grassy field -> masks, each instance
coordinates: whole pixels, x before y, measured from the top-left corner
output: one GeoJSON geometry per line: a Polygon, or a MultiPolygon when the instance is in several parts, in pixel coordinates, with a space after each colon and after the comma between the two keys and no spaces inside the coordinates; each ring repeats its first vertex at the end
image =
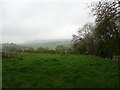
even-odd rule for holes
{"type": "Polygon", "coordinates": [[[3,58],[2,63],[3,61],[3,84],[3,88],[114,88],[118,87],[119,78],[118,77],[118,65],[117,61],[105,59],[93,56],[77,55],[69,55],[49,54],[28,54],[21,57],[20,56],[16,58],[3,58]]]}

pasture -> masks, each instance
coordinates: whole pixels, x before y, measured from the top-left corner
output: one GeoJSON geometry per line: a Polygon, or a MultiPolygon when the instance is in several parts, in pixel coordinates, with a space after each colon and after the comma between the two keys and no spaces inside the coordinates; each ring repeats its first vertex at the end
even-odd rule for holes
{"type": "Polygon", "coordinates": [[[3,58],[2,61],[2,74],[3,84],[2,82],[3,88],[117,88],[119,85],[119,81],[118,62],[113,60],[105,59],[98,57],[94,56],[78,55],[62,54],[64,55],[58,54],[37,54],[33,53],[31,54],[23,55],[19,55],[15,58],[3,58]]]}

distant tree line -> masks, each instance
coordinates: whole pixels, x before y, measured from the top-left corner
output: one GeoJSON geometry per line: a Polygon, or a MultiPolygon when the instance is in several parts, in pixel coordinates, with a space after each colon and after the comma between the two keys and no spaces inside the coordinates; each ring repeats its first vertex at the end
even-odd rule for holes
{"type": "Polygon", "coordinates": [[[87,7],[91,9],[91,13],[94,17],[95,15],[95,23],[89,23],[85,24],[82,28],[79,28],[78,33],[78,35],[73,34],[72,44],[72,48],[74,52],[74,53],[79,54],[86,54],[87,51],[90,55],[96,55],[101,57],[108,58],[112,59],[114,56],[120,56],[120,1],[118,0],[112,0],[114,1],[107,0],[103,0],[105,1],[100,1],[95,3],[95,2],[90,5],[87,7]]]}
{"type": "Polygon", "coordinates": [[[5,43],[2,45],[2,49],[1,52],[3,53],[0,53],[2,57],[9,57],[7,58],[13,57],[17,57],[17,55],[23,55],[29,53],[40,53],[55,54],[69,54],[73,51],[68,47],[62,46],[63,45],[56,46],[56,48],[55,49],[43,48],[44,47],[35,48],[23,46],[18,45],[14,43],[5,43]]]}

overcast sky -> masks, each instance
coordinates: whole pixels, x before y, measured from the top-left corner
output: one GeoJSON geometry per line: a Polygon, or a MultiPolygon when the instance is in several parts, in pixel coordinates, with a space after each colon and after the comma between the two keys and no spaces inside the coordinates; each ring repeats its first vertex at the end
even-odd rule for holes
{"type": "Polygon", "coordinates": [[[94,17],[91,17],[88,13],[91,11],[85,7],[87,2],[89,3],[95,1],[99,1],[97,0],[2,0],[0,3],[0,13],[3,13],[1,14],[0,15],[0,32],[2,32],[2,41],[5,42],[23,43],[24,42],[33,40],[37,40],[56,39],[70,39],[72,38],[72,34],[76,34],[79,27],[83,26],[85,23],[94,21],[94,17]]]}

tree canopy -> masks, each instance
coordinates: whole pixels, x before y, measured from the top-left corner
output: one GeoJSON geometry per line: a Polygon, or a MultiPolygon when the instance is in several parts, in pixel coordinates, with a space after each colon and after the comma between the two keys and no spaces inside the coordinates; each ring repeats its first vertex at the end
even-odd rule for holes
{"type": "Polygon", "coordinates": [[[95,22],[93,23],[88,23],[83,26],[83,28],[80,28],[78,31],[78,35],[73,35],[73,46],[75,46],[77,51],[83,44],[84,46],[84,47],[89,53],[89,54],[93,55],[97,55],[99,56],[111,58],[115,55],[120,55],[120,9],[120,2],[117,0],[111,0],[113,1],[105,0],[101,0],[103,1],[95,2],[92,3],[87,7],[90,8],[91,12],[92,15],[95,16],[95,22]]]}

